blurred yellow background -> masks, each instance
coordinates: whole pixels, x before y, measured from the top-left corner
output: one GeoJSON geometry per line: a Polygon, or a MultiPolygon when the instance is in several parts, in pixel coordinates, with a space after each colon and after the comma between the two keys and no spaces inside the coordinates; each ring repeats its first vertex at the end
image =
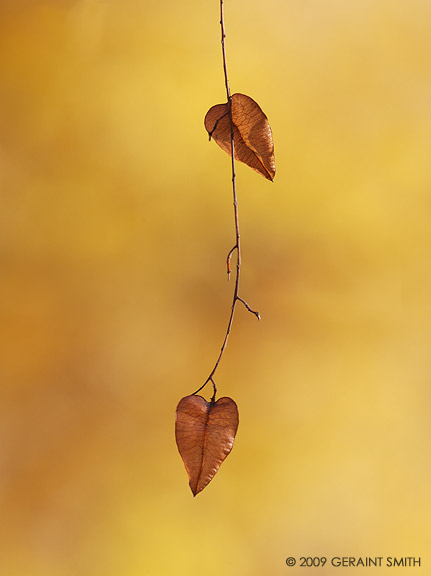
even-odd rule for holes
{"type": "Polygon", "coordinates": [[[0,6],[0,573],[5,576],[134,576],[148,574],[252,576],[314,573],[317,568],[287,568],[286,556],[425,556],[430,530],[431,160],[431,3],[427,0],[306,0],[225,0],[230,89],[252,96],[268,115],[274,134],[277,170],[274,185],[241,164],[237,168],[243,263],[240,295],[262,314],[262,323],[238,306],[231,339],[216,379],[220,396],[231,396],[239,405],[240,425],[234,450],[210,485],[194,500],[174,440],[175,404],[205,381],[219,353],[234,287],[226,281],[225,258],[234,241],[229,158],[207,137],[202,120],[210,106],[225,101],[220,42],[218,1],[3,0],[0,6]]]}

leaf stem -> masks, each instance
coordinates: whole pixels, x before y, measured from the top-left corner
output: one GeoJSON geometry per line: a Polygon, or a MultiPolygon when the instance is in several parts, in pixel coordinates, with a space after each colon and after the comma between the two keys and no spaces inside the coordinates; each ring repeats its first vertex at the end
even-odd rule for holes
{"type": "Polygon", "coordinates": [[[240,272],[241,268],[241,250],[239,220],[238,202],[236,186],[234,131],[234,126],[232,118],[232,99],[230,91],[228,76],[225,40],[226,36],[225,32],[224,15],[224,0],[220,0],[220,15],[221,37],[224,76],[228,105],[228,112],[230,121],[231,151],[231,163],[232,181],[235,233],[236,240],[234,246],[229,252],[226,260],[228,277],[230,277],[230,261],[234,251],[236,250],[236,271],[234,291],[231,309],[226,331],[219,355],[213,368],[208,377],[201,387],[192,394],[196,394],[200,391],[210,382],[213,384],[213,395],[210,402],[215,402],[217,389],[213,377],[219,365],[227,345],[233,322],[236,305],[238,301],[242,302],[248,311],[254,314],[260,321],[260,314],[256,311],[252,310],[249,306],[243,299],[239,297],[240,272]]]}

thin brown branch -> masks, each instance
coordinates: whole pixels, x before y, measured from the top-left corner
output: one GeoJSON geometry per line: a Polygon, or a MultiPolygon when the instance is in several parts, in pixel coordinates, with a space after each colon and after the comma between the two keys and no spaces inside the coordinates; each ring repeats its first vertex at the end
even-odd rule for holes
{"type": "Polygon", "coordinates": [[[217,391],[213,377],[219,365],[227,345],[228,340],[232,327],[236,305],[238,301],[242,302],[248,311],[254,314],[260,321],[260,316],[258,312],[252,310],[249,306],[239,295],[240,272],[241,266],[241,250],[239,220],[238,203],[236,185],[235,158],[234,135],[234,129],[231,106],[232,102],[229,85],[227,67],[225,39],[226,38],[224,20],[224,0],[220,0],[220,15],[221,37],[224,76],[228,105],[228,112],[230,121],[231,143],[231,162],[232,184],[235,230],[235,235],[236,241],[234,246],[229,252],[226,260],[228,277],[229,279],[231,271],[230,266],[231,258],[235,250],[237,255],[236,264],[236,271],[234,292],[230,314],[224,339],[220,351],[219,355],[213,368],[207,379],[201,387],[192,394],[196,394],[206,386],[210,381],[213,386],[213,395],[210,401],[214,402],[217,391]]]}

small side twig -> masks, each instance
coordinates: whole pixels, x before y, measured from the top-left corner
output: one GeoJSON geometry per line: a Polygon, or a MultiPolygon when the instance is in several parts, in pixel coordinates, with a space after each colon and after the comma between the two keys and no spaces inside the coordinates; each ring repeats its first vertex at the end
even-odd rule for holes
{"type": "Polygon", "coordinates": [[[237,245],[235,245],[229,252],[226,260],[228,280],[230,280],[231,269],[230,266],[231,259],[233,252],[237,249],[237,245]]]}
{"type": "Polygon", "coordinates": [[[256,316],[258,320],[261,320],[261,317],[259,312],[252,309],[245,300],[238,296],[237,299],[238,300],[243,304],[248,311],[256,316]]]}

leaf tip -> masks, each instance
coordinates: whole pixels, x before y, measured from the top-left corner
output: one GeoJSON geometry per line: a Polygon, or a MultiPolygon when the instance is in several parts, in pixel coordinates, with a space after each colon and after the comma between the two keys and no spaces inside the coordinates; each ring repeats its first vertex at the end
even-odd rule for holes
{"type": "Polygon", "coordinates": [[[271,170],[269,170],[267,169],[265,176],[267,179],[273,183],[275,178],[275,173],[276,175],[275,169],[273,166],[271,170]]]}
{"type": "Polygon", "coordinates": [[[197,484],[197,486],[193,488],[191,484],[189,484],[190,486],[191,492],[192,490],[193,498],[194,498],[201,492],[203,488],[200,488],[197,484]]]}

